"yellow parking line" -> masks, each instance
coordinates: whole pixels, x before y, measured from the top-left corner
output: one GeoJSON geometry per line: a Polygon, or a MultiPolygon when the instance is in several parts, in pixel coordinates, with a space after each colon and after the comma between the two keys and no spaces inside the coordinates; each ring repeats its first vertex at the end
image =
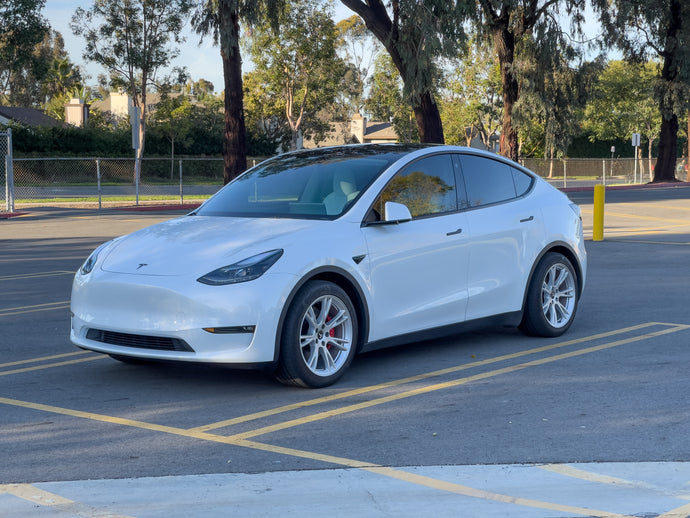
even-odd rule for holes
{"type": "Polygon", "coordinates": [[[690,504],[688,504],[660,515],[656,518],[688,518],[690,515],[690,504]]]}
{"type": "Polygon", "coordinates": [[[89,518],[99,516],[106,516],[109,518],[133,518],[129,516],[111,513],[79,503],[56,494],[41,489],[33,485],[27,484],[6,484],[0,486],[0,494],[7,493],[40,506],[55,508],[55,510],[70,516],[81,516],[89,518]]]}
{"type": "Polygon", "coordinates": [[[40,489],[34,486],[27,484],[6,484],[4,485],[0,485],[0,493],[7,493],[32,502],[43,505],[50,506],[62,505],[74,503],[73,501],[63,497],[40,489]]]}
{"type": "MultiPolygon", "coordinates": [[[[622,218],[635,219],[645,220],[652,221],[657,221],[670,223],[674,223],[679,224],[675,226],[683,226],[690,225],[690,221],[684,219],[662,218],[658,217],[624,213],[607,210],[605,212],[605,216],[614,216],[622,218]]],[[[588,214],[593,213],[593,209],[582,209],[582,212],[588,214]]]]}
{"type": "MultiPolygon", "coordinates": [[[[617,236],[615,237],[609,238],[606,240],[628,243],[648,244],[659,245],[685,246],[689,246],[690,242],[677,242],[663,241],[641,240],[637,240],[625,239],[625,236],[617,236]]],[[[651,234],[648,232],[644,232],[646,233],[634,234],[632,235],[638,235],[651,234]]]]}
{"type": "Polygon", "coordinates": [[[91,351],[85,351],[81,350],[83,351],[79,351],[48,356],[34,358],[22,360],[0,364],[0,369],[8,367],[30,363],[35,363],[73,356],[87,354],[91,353],[91,351]]]}
{"type": "Polygon", "coordinates": [[[359,469],[379,475],[441,491],[448,492],[470,497],[522,506],[603,518],[635,518],[630,516],[587,508],[577,507],[536,500],[521,498],[474,488],[412,473],[399,469],[348,459],[326,455],[250,441],[238,441],[238,445],[273,453],[279,453],[289,456],[311,459],[351,468],[359,469]]]}
{"type": "MultiPolygon", "coordinates": [[[[596,483],[614,485],[618,487],[624,487],[649,490],[659,492],[668,492],[666,490],[645,482],[633,481],[594,473],[568,465],[560,464],[549,464],[538,466],[541,469],[580,480],[596,483]]],[[[683,493],[671,495],[675,498],[686,500],[690,500],[690,494],[683,493]]]]}
{"type": "Polygon", "coordinates": [[[90,357],[67,361],[48,364],[30,367],[23,368],[0,372],[0,376],[3,376],[28,372],[63,366],[76,364],[106,358],[109,356],[98,354],[90,357]]]}
{"type": "Polygon", "coordinates": [[[526,356],[568,346],[627,333],[658,325],[676,325],[674,324],[662,324],[651,322],[580,338],[509,354],[447,368],[388,382],[347,391],[337,394],[317,398],[229,419],[193,428],[192,431],[207,431],[263,418],[298,409],[356,396],[370,392],[454,373],[499,362],[526,356]]]}
{"type": "Polygon", "coordinates": [[[629,516],[610,512],[596,510],[588,508],[577,507],[499,494],[419,475],[396,469],[385,467],[373,467],[371,468],[363,468],[364,470],[418,485],[466,496],[511,504],[560,512],[579,514],[586,516],[593,516],[603,518],[634,518],[629,516]]]}
{"type": "Polygon", "coordinates": [[[0,317],[29,313],[33,312],[48,311],[58,309],[70,308],[70,301],[61,301],[59,302],[48,303],[35,305],[1,309],[0,312],[0,317]]]}
{"type": "Polygon", "coordinates": [[[685,219],[667,218],[663,218],[651,216],[623,213],[612,211],[607,211],[605,215],[609,215],[623,218],[644,220],[651,221],[655,221],[671,223],[678,224],[673,226],[679,226],[690,225],[690,221],[685,219]]]}
{"type": "Polygon", "coordinates": [[[383,476],[448,492],[519,505],[605,518],[633,518],[619,514],[526,499],[481,490],[409,473],[405,471],[356,460],[260,443],[211,434],[198,432],[122,418],[15,400],[0,397],[0,404],[4,404],[98,421],[156,431],[192,438],[238,446],[274,453],[320,461],[350,468],[362,469],[383,476]]]}
{"type": "Polygon", "coordinates": [[[50,271],[48,272],[41,272],[30,274],[24,274],[5,276],[0,277],[0,281],[15,280],[20,280],[46,277],[64,275],[74,275],[74,271],[50,271]]]}
{"type": "MultiPolygon", "coordinates": [[[[479,498],[493,500],[518,505],[604,518],[620,518],[624,515],[585,508],[574,507],[499,494],[413,474],[397,469],[384,467],[377,464],[288,448],[251,441],[246,438],[277,430],[372,406],[434,391],[457,386],[470,382],[578,356],[679,331],[690,329],[690,325],[654,323],[650,323],[602,334],[609,336],[652,326],[670,326],[664,329],[618,340],[600,345],[534,360],[517,365],[412,390],[360,404],[350,405],[334,411],[324,412],[302,419],[289,421],[275,427],[266,427],[244,434],[238,434],[231,436],[223,436],[193,429],[188,430],[146,422],[0,397],[0,404],[8,405],[107,423],[120,425],[242,447],[320,461],[346,467],[361,469],[387,477],[436,489],[479,498]]],[[[666,513],[666,518],[676,517],[680,515],[666,513]]],[[[678,509],[673,513],[683,512],[685,506],[678,509]]]]}
{"type": "Polygon", "coordinates": [[[342,407],[303,417],[229,436],[234,439],[246,439],[310,423],[331,417],[348,413],[382,404],[461,385],[480,380],[491,378],[499,375],[516,372],[531,367],[538,366],[599,351],[626,344],[653,338],[686,329],[690,327],[685,325],[677,325],[677,326],[659,331],[615,341],[596,346],[560,354],[470,376],[432,385],[422,387],[391,395],[342,407]]]}
{"type": "Polygon", "coordinates": [[[679,210],[690,211],[690,207],[684,207],[669,205],[654,204],[642,203],[632,203],[626,202],[623,204],[627,207],[628,206],[636,206],[652,208],[659,208],[665,211],[672,211],[679,210]]]}
{"type": "Polygon", "coordinates": [[[0,262],[11,262],[15,263],[18,261],[24,262],[47,261],[77,260],[84,261],[88,256],[88,252],[86,252],[85,255],[75,256],[68,256],[56,257],[48,255],[39,257],[35,257],[7,258],[0,259],[0,262]]]}

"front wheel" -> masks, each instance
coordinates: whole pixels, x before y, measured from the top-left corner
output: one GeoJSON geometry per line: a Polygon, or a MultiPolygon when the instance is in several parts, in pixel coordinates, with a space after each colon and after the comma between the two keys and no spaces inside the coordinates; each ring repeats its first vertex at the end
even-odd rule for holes
{"type": "Polygon", "coordinates": [[[527,294],[523,319],[520,328],[527,334],[535,336],[554,337],[562,335],[571,325],[577,309],[579,297],[577,274],[571,262],[562,254],[553,252],[546,254],[535,269],[527,294]]]}
{"type": "Polygon", "coordinates": [[[352,361],[355,354],[357,342],[357,317],[353,304],[345,291],[335,284],[324,281],[310,281],[298,292],[287,312],[281,340],[280,361],[276,376],[279,381],[286,384],[315,388],[327,386],[339,379],[352,361]]]}

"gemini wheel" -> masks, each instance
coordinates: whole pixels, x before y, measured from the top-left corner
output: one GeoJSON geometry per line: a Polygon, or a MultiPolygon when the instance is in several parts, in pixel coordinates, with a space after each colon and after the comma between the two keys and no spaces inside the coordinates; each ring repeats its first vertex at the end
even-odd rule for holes
{"type": "Polygon", "coordinates": [[[559,336],[567,331],[573,321],[579,301],[579,297],[577,273],[572,264],[566,257],[558,253],[547,253],[535,270],[527,294],[523,318],[520,328],[529,335],[551,337],[559,336]]]}
{"type": "Polygon", "coordinates": [[[282,383],[298,386],[316,388],[330,385],[340,378],[352,361],[356,351],[357,341],[357,316],[353,305],[347,293],[335,284],[324,281],[309,281],[297,294],[287,312],[281,340],[280,361],[276,376],[282,383]]]}

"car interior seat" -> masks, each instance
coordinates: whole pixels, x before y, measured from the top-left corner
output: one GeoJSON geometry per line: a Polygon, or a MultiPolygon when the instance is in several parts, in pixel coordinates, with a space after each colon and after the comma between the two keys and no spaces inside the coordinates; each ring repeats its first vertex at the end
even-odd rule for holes
{"type": "Polygon", "coordinates": [[[326,208],[326,214],[331,215],[340,214],[347,203],[355,198],[359,192],[357,188],[354,175],[348,171],[336,172],[333,177],[333,191],[324,198],[323,203],[326,208]]]}

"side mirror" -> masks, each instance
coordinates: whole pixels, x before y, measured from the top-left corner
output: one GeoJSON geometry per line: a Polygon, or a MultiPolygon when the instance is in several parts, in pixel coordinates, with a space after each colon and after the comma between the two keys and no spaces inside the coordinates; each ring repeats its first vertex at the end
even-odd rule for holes
{"type": "Polygon", "coordinates": [[[385,211],[384,218],[384,222],[389,223],[400,223],[410,221],[412,217],[410,212],[406,205],[400,203],[392,202],[386,202],[384,210],[385,211]]]}

